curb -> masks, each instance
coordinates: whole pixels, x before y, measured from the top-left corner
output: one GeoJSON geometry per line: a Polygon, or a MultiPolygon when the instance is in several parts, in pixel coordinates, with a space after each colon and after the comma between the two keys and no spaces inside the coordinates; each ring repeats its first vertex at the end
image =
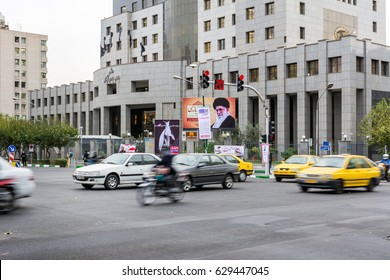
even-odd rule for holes
{"type": "Polygon", "coordinates": [[[50,168],[48,167],[55,168],[60,168],[60,165],[54,165],[38,164],[27,164],[27,167],[37,167],[50,168]]]}

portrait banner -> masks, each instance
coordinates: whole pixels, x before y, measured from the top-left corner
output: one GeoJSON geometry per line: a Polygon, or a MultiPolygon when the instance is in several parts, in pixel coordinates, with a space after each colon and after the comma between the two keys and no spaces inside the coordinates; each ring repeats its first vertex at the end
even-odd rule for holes
{"type": "Polygon", "coordinates": [[[155,138],[155,154],[162,156],[166,154],[176,154],[180,152],[179,148],[180,146],[180,120],[155,120],[154,132],[155,138]]]}

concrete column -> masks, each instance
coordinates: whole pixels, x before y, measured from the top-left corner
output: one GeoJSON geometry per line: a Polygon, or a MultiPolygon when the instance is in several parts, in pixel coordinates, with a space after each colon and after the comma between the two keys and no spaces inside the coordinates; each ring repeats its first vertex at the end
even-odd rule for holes
{"type": "Polygon", "coordinates": [[[299,142],[304,135],[307,140],[310,136],[310,115],[309,117],[310,111],[310,99],[309,95],[305,92],[301,91],[297,93],[297,138],[299,142]]]}
{"type": "Polygon", "coordinates": [[[356,88],[343,88],[341,95],[341,104],[343,104],[341,111],[341,129],[343,134],[347,135],[347,137],[352,143],[356,143],[356,135],[357,131],[356,120],[356,106],[357,102],[356,95],[356,88]]]}

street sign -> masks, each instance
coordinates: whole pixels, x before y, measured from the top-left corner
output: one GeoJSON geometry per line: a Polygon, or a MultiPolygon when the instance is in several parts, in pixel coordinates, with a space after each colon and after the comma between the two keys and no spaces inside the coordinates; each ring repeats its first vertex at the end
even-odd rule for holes
{"type": "Polygon", "coordinates": [[[328,141],[324,141],[323,144],[323,146],[329,146],[329,142],[328,141]]]}
{"type": "Polygon", "coordinates": [[[11,153],[15,153],[16,151],[16,147],[14,145],[10,145],[9,147],[8,145],[8,152],[11,153]]]}
{"type": "Polygon", "coordinates": [[[224,80],[215,80],[214,83],[214,89],[217,90],[224,90],[224,80]]]}
{"type": "Polygon", "coordinates": [[[185,134],[186,140],[190,140],[197,141],[198,139],[198,132],[196,131],[186,131],[185,134]]]}
{"type": "Polygon", "coordinates": [[[34,144],[29,144],[29,151],[30,153],[34,152],[34,144]]]}
{"type": "Polygon", "coordinates": [[[20,166],[21,168],[21,163],[19,161],[15,163],[15,166],[19,168],[20,166]]]}
{"type": "Polygon", "coordinates": [[[325,151],[329,151],[330,149],[330,147],[328,146],[322,145],[321,148],[321,150],[325,151]]]}

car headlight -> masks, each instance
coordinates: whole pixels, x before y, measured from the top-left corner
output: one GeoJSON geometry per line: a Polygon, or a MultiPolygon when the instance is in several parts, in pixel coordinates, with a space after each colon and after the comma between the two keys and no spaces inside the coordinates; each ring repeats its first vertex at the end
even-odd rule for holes
{"type": "Polygon", "coordinates": [[[295,176],[298,178],[305,178],[308,176],[304,173],[299,173],[295,176]]]}
{"type": "Polygon", "coordinates": [[[84,172],[84,175],[95,176],[100,176],[100,171],[93,171],[89,172],[84,172]]]}
{"type": "Polygon", "coordinates": [[[324,179],[331,179],[334,177],[330,174],[323,174],[320,176],[324,179]]]}

